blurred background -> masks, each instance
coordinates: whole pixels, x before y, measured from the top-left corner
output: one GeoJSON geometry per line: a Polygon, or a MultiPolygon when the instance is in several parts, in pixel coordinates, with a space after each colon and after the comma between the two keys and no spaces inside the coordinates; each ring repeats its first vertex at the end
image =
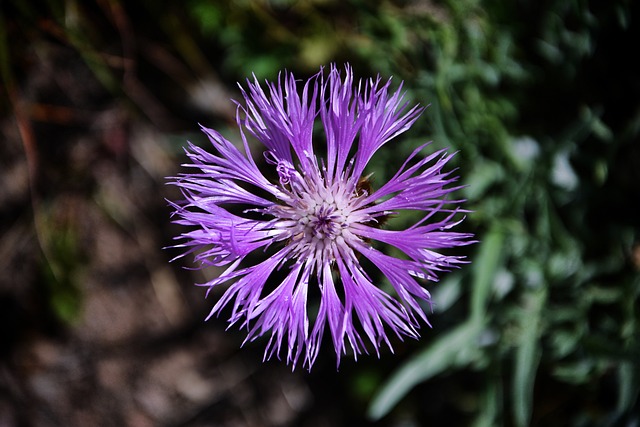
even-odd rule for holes
{"type": "Polygon", "coordinates": [[[394,0],[266,0],[157,2],[149,0],[2,0],[0,8],[0,426],[620,426],[640,426],[640,128],[639,3],[629,0],[596,1],[578,0],[394,0]],[[430,106],[410,132],[384,148],[370,166],[382,182],[418,144],[433,139],[432,149],[446,147],[459,152],[450,166],[458,169],[470,213],[460,230],[474,232],[481,243],[459,250],[473,262],[428,286],[436,305],[420,341],[394,342],[395,353],[344,360],[337,371],[332,345],[325,346],[311,373],[291,369],[278,360],[262,363],[263,340],[240,347],[245,332],[226,329],[225,318],[203,321],[213,303],[197,286],[214,272],[193,271],[190,258],[168,262],[180,253],[167,247],[182,230],[171,224],[166,200],[180,197],[164,178],[179,173],[186,141],[207,145],[197,131],[199,122],[237,140],[232,99],[240,99],[237,84],[253,73],[261,80],[272,79],[285,68],[306,79],[322,66],[349,61],[358,77],[392,76],[396,85],[402,80],[412,102],[430,106]]]}

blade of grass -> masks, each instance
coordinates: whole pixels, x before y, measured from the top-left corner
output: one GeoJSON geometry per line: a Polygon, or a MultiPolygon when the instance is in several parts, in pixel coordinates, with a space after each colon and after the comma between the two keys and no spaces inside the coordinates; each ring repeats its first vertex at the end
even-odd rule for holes
{"type": "Polygon", "coordinates": [[[484,319],[491,289],[501,259],[504,240],[504,233],[495,225],[482,240],[479,253],[474,260],[474,267],[472,271],[471,319],[476,322],[480,322],[484,319]]]}
{"type": "Polygon", "coordinates": [[[489,381],[482,397],[482,402],[479,406],[479,412],[473,424],[473,427],[492,427],[496,425],[496,419],[501,408],[501,402],[503,398],[502,393],[502,386],[500,381],[489,381]]]}
{"type": "Polygon", "coordinates": [[[430,346],[403,365],[381,388],[370,404],[367,414],[370,419],[377,420],[384,416],[416,385],[444,371],[454,365],[460,366],[469,364],[475,356],[476,342],[477,335],[481,329],[481,325],[474,322],[468,321],[449,332],[438,337],[430,346]]]}
{"type": "Polygon", "coordinates": [[[519,427],[524,427],[529,425],[532,412],[534,382],[541,354],[539,339],[541,328],[541,320],[542,312],[547,296],[547,291],[544,287],[528,293],[525,297],[525,306],[520,317],[522,322],[520,326],[521,332],[519,345],[516,351],[515,366],[513,378],[513,409],[515,425],[519,427]]]}

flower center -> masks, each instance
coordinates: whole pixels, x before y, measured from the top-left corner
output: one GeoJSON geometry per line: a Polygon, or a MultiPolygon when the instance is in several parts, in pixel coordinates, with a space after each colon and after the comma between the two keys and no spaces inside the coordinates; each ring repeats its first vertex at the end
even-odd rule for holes
{"type": "Polygon", "coordinates": [[[359,196],[358,190],[343,182],[337,182],[326,184],[328,180],[321,178],[321,172],[309,173],[304,177],[287,161],[270,161],[276,165],[282,192],[280,196],[281,204],[273,205],[264,211],[276,217],[275,230],[281,240],[293,246],[299,257],[311,257],[317,260],[334,260],[339,249],[358,238],[349,231],[351,223],[367,221],[367,215],[360,214],[354,208],[359,196]]]}
{"type": "Polygon", "coordinates": [[[311,209],[300,219],[299,223],[303,228],[305,240],[310,241],[314,238],[319,240],[324,239],[329,239],[333,240],[341,234],[343,228],[346,227],[345,221],[346,219],[337,208],[334,204],[323,203],[315,206],[311,209]]]}

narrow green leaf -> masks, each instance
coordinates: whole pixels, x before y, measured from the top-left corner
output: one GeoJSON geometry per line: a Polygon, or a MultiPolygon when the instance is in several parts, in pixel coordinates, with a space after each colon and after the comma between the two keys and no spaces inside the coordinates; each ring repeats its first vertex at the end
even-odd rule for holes
{"type": "Polygon", "coordinates": [[[472,283],[471,308],[471,318],[479,323],[484,317],[492,285],[498,269],[502,253],[504,238],[503,232],[496,227],[493,227],[482,241],[478,256],[474,260],[474,265],[472,283]]]}
{"type": "Polygon", "coordinates": [[[479,406],[479,412],[473,424],[473,427],[492,427],[496,425],[496,420],[502,399],[503,399],[501,381],[489,381],[486,389],[482,397],[482,402],[479,406]]]}
{"type": "Polygon", "coordinates": [[[475,355],[477,336],[481,328],[480,324],[469,321],[462,324],[455,329],[441,336],[423,351],[408,361],[398,370],[392,376],[382,387],[371,403],[368,409],[368,417],[374,420],[379,419],[385,415],[416,385],[444,371],[448,368],[455,365],[459,366],[469,364],[473,359],[475,355]]]}
{"type": "Polygon", "coordinates": [[[548,293],[544,287],[528,293],[525,297],[523,312],[520,318],[522,322],[520,326],[521,333],[519,346],[516,351],[515,368],[513,379],[513,407],[515,426],[522,427],[529,425],[532,409],[533,389],[537,367],[540,359],[541,353],[539,342],[542,309],[548,293]]]}
{"type": "Polygon", "coordinates": [[[619,395],[617,408],[618,413],[622,414],[629,410],[637,399],[640,387],[635,377],[636,375],[633,364],[629,362],[623,362],[618,366],[619,388],[619,395]]]}

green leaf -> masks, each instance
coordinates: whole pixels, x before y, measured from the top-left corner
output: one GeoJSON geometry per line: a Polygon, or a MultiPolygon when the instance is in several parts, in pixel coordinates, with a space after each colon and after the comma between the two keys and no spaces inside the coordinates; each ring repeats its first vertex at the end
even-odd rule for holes
{"type": "Polygon", "coordinates": [[[520,326],[521,332],[519,345],[516,352],[515,367],[513,379],[513,407],[515,426],[522,427],[529,425],[532,409],[533,389],[537,367],[540,359],[541,353],[539,342],[542,309],[546,300],[547,294],[546,288],[540,288],[529,293],[525,297],[523,312],[520,318],[522,322],[520,326]]]}
{"type": "Polygon", "coordinates": [[[502,387],[500,381],[487,382],[487,387],[482,397],[482,402],[478,407],[479,412],[473,424],[473,427],[492,427],[496,425],[496,420],[503,396],[502,395],[502,387]]]}
{"type": "Polygon", "coordinates": [[[462,293],[462,278],[460,274],[450,274],[447,278],[440,282],[438,284],[431,293],[434,306],[434,312],[444,312],[459,300],[462,293]]]}
{"type": "Polygon", "coordinates": [[[382,387],[369,406],[367,414],[369,418],[375,420],[379,419],[388,413],[415,385],[443,372],[451,366],[462,366],[467,365],[476,357],[477,343],[477,337],[483,325],[468,321],[438,338],[426,349],[408,361],[397,371],[391,377],[382,387]]]}
{"type": "Polygon", "coordinates": [[[473,260],[474,264],[472,284],[471,307],[471,317],[475,322],[480,322],[484,317],[489,296],[501,259],[504,240],[504,233],[494,226],[482,240],[478,256],[473,260]]]}
{"type": "Polygon", "coordinates": [[[619,413],[623,413],[629,410],[637,400],[640,393],[640,384],[637,380],[638,368],[635,368],[631,362],[624,362],[619,365],[618,371],[619,379],[619,395],[617,409],[619,413]]]}

